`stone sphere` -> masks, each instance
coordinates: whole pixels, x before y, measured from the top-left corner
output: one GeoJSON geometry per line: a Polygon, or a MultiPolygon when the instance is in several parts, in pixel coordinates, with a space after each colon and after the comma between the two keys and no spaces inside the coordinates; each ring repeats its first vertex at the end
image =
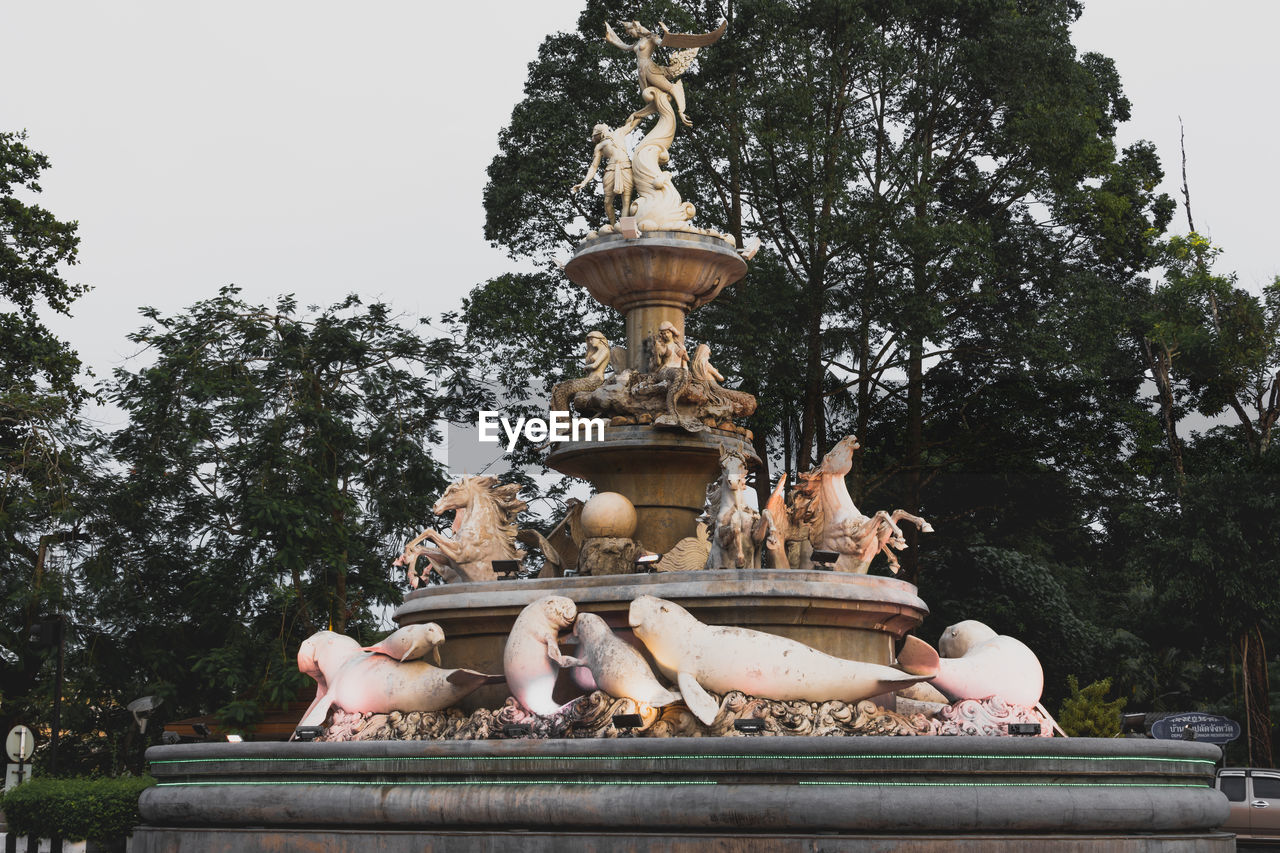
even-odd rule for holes
{"type": "Polygon", "coordinates": [[[588,538],[606,537],[611,538],[629,538],[634,534],[637,524],[637,514],[634,506],[628,498],[616,492],[602,492],[589,499],[582,508],[581,519],[583,534],[588,538]]]}

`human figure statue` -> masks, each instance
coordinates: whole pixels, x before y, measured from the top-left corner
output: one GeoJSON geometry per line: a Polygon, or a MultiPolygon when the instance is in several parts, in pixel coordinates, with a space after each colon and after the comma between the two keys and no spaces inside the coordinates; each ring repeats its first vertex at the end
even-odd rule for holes
{"type": "Polygon", "coordinates": [[[603,123],[595,125],[591,138],[595,145],[593,159],[583,180],[569,189],[571,193],[577,193],[590,183],[603,162],[601,173],[606,214],[609,224],[616,226],[614,199],[621,196],[620,216],[629,216],[633,187],[632,166],[626,143],[627,137],[641,122],[633,115],[627,122],[615,130],[603,123]]]}
{"type": "Polygon", "coordinates": [[[664,23],[659,23],[661,34],[652,32],[634,20],[623,24],[624,33],[636,40],[631,44],[622,41],[607,23],[605,38],[608,43],[622,50],[633,52],[636,56],[640,92],[650,87],[655,88],[674,99],[681,121],[687,126],[693,126],[687,114],[683,84],[679,77],[691,66],[698,48],[712,44],[722,36],[727,27],[727,21],[714,31],[702,34],[685,34],[671,33],[664,23]],[[674,55],[672,65],[662,66],[653,61],[652,52],[659,46],[685,49],[674,55]]]}
{"type": "Polygon", "coordinates": [[[653,337],[653,358],[652,369],[655,382],[666,384],[666,414],[655,417],[654,424],[678,426],[690,431],[702,431],[707,428],[694,418],[682,418],[677,409],[676,404],[690,382],[689,357],[683,341],[683,334],[668,321],[664,321],[653,337]]]}
{"type": "Polygon", "coordinates": [[[567,411],[574,394],[584,391],[591,391],[601,386],[604,382],[606,372],[610,365],[612,353],[609,342],[600,331],[591,331],[586,337],[586,349],[583,361],[589,372],[584,376],[559,383],[552,388],[552,411],[567,411]]]}
{"type": "Polygon", "coordinates": [[[720,384],[726,378],[710,363],[710,347],[704,343],[697,346],[690,368],[693,380],[700,383],[704,386],[707,399],[706,411],[710,414],[726,417],[744,417],[753,414],[756,408],[757,402],[754,396],[742,391],[725,388],[720,384]]]}

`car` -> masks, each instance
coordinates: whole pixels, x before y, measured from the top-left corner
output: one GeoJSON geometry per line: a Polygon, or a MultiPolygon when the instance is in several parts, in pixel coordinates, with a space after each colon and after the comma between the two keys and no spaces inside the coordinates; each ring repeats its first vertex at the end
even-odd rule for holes
{"type": "Polygon", "coordinates": [[[1227,798],[1230,804],[1230,815],[1226,824],[1220,828],[1224,831],[1235,833],[1240,840],[1280,841],[1280,770],[1238,767],[1224,767],[1217,772],[1216,786],[1227,798]]]}

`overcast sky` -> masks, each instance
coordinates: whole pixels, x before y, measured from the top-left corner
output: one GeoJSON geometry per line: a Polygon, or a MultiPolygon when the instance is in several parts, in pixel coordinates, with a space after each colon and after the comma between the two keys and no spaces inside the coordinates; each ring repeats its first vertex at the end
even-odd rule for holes
{"type": "MultiPolygon", "coordinates": [[[[95,288],[74,306],[75,318],[57,324],[100,378],[133,352],[124,335],[140,326],[139,305],[175,311],[233,281],[254,301],[294,292],[304,304],[330,304],[349,292],[386,299],[408,315],[433,315],[455,306],[472,285],[510,267],[508,259],[483,241],[481,195],[499,132],[521,94],[526,68],[547,32],[573,28],[583,0],[428,2],[74,2],[0,1],[0,130],[28,129],[30,145],[51,157],[41,202],[61,218],[80,221],[81,261],[70,276],[95,288]]],[[[1280,250],[1274,249],[1280,170],[1276,166],[1279,3],[1253,0],[1091,0],[1076,30],[1076,45],[1114,57],[1134,109],[1122,141],[1154,140],[1170,173],[1166,191],[1178,192],[1178,116],[1186,123],[1193,204],[1197,225],[1227,249],[1221,265],[1255,288],[1280,273],[1280,250]]],[[[1173,227],[1186,230],[1181,210],[1173,227]]]]}

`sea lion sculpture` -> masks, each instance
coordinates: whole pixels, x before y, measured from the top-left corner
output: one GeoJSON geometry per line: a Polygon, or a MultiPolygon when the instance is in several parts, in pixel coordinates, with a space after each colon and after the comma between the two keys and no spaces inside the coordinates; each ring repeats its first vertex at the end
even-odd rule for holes
{"type": "Polygon", "coordinates": [[[441,666],[439,647],[445,640],[443,630],[435,623],[407,625],[390,634],[374,645],[362,647],[362,651],[382,654],[402,662],[424,658],[430,654],[435,665],[441,666]]]}
{"type": "Polygon", "coordinates": [[[665,688],[655,677],[649,665],[637,650],[614,634],[602,617],[589,613],[579,613],[572,632],[579,641],[578,657],[584,665],[574,671],[575,679],[581,686],[585,683],[577,679],[577,673],[584,668],[589,671],[596,686],[613,698],[626,698],[655,707],[661,707],[680,701],[681,695],[665,688]]]}
{"type": "Polygon", "coordinates": [[[504,676],[486,674],[467,669],[443,669],[423,661],[399,662],[383,654],[363,651],[355,639],[329,631],[320,631],[303,641],[298,652],[298,669],[317,681],[317,696],[300,721],[299,726],[321,725],[332,707],[336,706],[350,713],[375,713],[433,711],[448,708],[481,686],[503,682],[504,676]]]}
{"type": "Polygon", "coordinates": [[[572,626],[577,616],[576,604],[564,596],[545,596],[528,604],[516,618],[504,648],[503,665],[508,685],[512,694],[524,708],[538,715],[549,716],[562,706],[551,697],[560,668],[581,666],[583,662],[559,652],[558,635],[572,626]]]}
{"type": "Polygon", "coordinates": [[[838,701],[854,702],[929,679],[930,675],[912,675],[884,665],[839,659],[795,641],[751,629],[703,624],[677,604],[643,594],[632,601],[629,612],[629,624],[653,656],[663,674],[675,680],[685,704],[705,725],[713,724],[720,707],[708,691],[722,694],[736,690],[753,696],[777,700],[838,701]]]}
{"type": "Polygon", "coordinates": [[[949,627],[943,632],[937,652],[922,640],[909,636],[898,656],[899,664],[909,671],[935,675],[930,684],[953,702],[965,699],[984,699],[995,696],[1007,703],[1028,707],[1036,707],[1043,690],[1043,669],[1035,654],[1022,642],[1010,636],[1000,635],[982,622],[968,620],[949,627]]]}

